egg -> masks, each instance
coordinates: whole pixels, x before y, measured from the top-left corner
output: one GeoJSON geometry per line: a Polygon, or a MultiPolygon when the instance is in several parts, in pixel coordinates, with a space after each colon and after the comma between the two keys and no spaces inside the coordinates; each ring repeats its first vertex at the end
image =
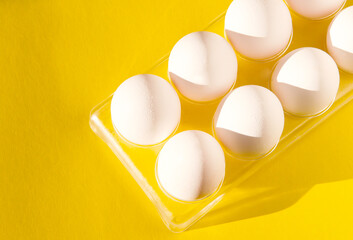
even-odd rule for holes
{"type": "Polygon", "coordinates": [[[286,55],[278,62],[271,79],[271,89],[277,96],[280,100],[285,111],[291,114],[299,116],[310,116],[318,114],[327,109],[331,105],[335,98],[339,87],[340,77],[338,68],[334,60],[325,52],[319,49],[310,47],[304,47],[292,51],[286,55]]]}
{"type": "Polygon", "coordinates": [[[287,3],[290,8],[295,12],[303,17],[316,20],[325,18],[333,14],[339,10],[344,4],[346,0],[286,0],[287,3]]]}
{"type": "Polygon", "coordinates": [[[247,85],[235,89],[224,98],[219,105],[214,116],[214,131],[217,138],[231,154],[244,159],[256,159],[262,157],[271,151],[276,146],[280,139],[284,126],[284,113],[280,102],[276,96],[269,90],[263,87],[254,85],[247,85]]]}
{"type": "Polygon", "coordinates": [[[225,33],[228,39],[239,54],[247,58],[259,60],[265,60],[275,57],[285,50],[289,44],[291,39],[293,29],[292,24],[292,19],[289,11],[286,5],[280,0],[237,0],[232,2],[227,11],[225,19],[225,33]]]}
{"type": "Polygon", "coordinates": [[[225,159],[223,149],[214,137],[204,132],[196,130],[189,130],[177,134],[168,140],[160,152],[156,164],[156,174],[158,182],[163,190],[170,196],[175,199],[183,201],[194,201],[202,199],[217,191],[221,185],[225,175],[225,159]]]}
{"type": "Polygon", "coordinates": [[[281,0],[234,0],[228,8],[225,18],[225,33],[228,39],[239,54],[247,58],[259,60],[263,60],[273,58],[283,52],[289,44],[292,36],[292,21],[290,13],[285,3],[281,0]]]}
{"type": "Polygon", "coordinates": [[[237,59],[234,51],[229,43],[223,38],[217,34],[210,32],[202,31],[191,33],[185,36],[176,43],[171,52],[168,63],[168,70],[170,78],[181,94],[187,98],[194,101],[201,102],[211,101],[225,95],[236,81],[237,71],[237,59]]]}
{"type": "Polygon", "coordinates": [[[353,6],[350,6],[339,13],[333,20],[330,25],[328,29],[327,36],[327,49],[329,53],[333,58],[341,69],[349,73],[353,74],[353,6]]]}
{"type": "Polygon", "coordinates": [[[111,118],[113,126],[120,135],[130,142],[141,145],[151,145],[156,144],[164,140],[173,133],[180,121],[181,111],[181,107],[179,98],[173,87],[165,80],[155,75],[147,74],[140,74],[132,77],[124,81],[114,93],[111,103],[111,118]]]}

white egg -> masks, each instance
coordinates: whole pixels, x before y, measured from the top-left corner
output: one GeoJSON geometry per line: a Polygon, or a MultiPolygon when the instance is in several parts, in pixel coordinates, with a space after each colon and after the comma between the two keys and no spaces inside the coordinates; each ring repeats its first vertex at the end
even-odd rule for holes
{"type": "Polygon", "coordinates": [[[284,51],[290,42],[292,34],[292,21],[290,13],[285,3],[281,0],[236,0],[232,2],[227,11],[225,19],[225,34],[237,52],[243,56],[252,59],[263,60],[272,58],[284,51]]]}
{"type": "Polygon", "coordinates": [[[340,68],[345,71],[353,74],[353,5],[341,11],[333,20],[330,25],[328,29],[327,38],[327,48],[329,53],[333,58],[336,62],[339,67],[340,68]]]}
{"type": "Polygon", "coordinates": [[[167,141],[160,152],[158,156],[156,168],[156,175],[161,188],[168,194],[176,199],[184,201],[192,201],[199,200],[208,196],[215,192],[221,185],[225,175],[225,159],[223,149],[214,137],[204,132],[195,130],[189,130],[177,134],[167,141]]]}
{"type": "Polygon", "coordinates": [[[237,61],[235,53],[230,44],[223,38],[217,34],[204,31],[199,32],[194,32],[187,35],[180,39],[173,48],[169,57],[168,68],[169,75],[172,81],[181,94],[187,98],[192,100],[201,102],[214,100],[225,95],[236,80],[237,72],[237,61]]]}
{"type": "Polygon", "coordinates": [[[335,98],[338,90],[340,79],[338,67],[332,58],[325,52],[316,48],[306,47],[297,49],[287,54],[278,62],[271,79],[271,89],[277,96],[280,100],[285,111],[291,114],[299,116],[310,116],[318,114],[327,109],[331,105],[335,98]]]}
{"type": "Polygon", "coordinates": [[[225,97],[217,108],[214,118],[214,128],[216,136],[231,153],[239,157],[246,159],[255,159],[263,156],[271,151],[278,143],[284,127],[284,113],[280,102],[276,96],[269,90],[263,87],[254,85],[247,85],[235,89],[225,97]]]}
{"type": "Polygon", "coordinates": [[[346,0],[286,0],[287,3],[290,8],[298,14],[306,18],[312,19],[316,20],[325,18],[333,14],[339,10],[344,4],[346,0]]]}
{"type": "Polygon", "coordinates": [[[180,122],[181,108],[179,97],[173,87],[164,79],[154,75],[148,74],[140,74],[132,77],[123,82],[118,88],[114,94],[111,104],[111,115],[113,126],[124,138],[133,143],[143,145],[150,145],[158,143],[166,139],[176,128],[180,122]]]}

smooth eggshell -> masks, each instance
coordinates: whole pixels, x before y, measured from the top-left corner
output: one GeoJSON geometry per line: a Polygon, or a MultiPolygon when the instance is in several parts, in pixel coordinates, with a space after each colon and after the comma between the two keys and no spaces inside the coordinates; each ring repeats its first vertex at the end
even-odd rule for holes
{"type": "Polygon", "coordinates": [[[145,145],[150,145],[158,143],[166,139],[176,128],[180,121],[181,111],[181,107],[179,98],[176,92],[170,84],[165,80],[157,76],[149,74],[140,74],[132,77],[123,82],[118,88],[114,94],[111,104],[111,116],[113,125],[118,132],[126,139],[136,144],[145,145]]]}
{"type": "Polygon", "coordinates": [[[328,108],[334,100],[338,90],[340,79],[338,67],[332,58],[325,52],[319,49],[310,47],[305,47],[293,51],[284,56],[278,63],[273,73],[271,81],[271,89],[277,96],[280,100],[285,111],[294,115],[301,116],[310,116],[320,113],[328,108]]]}
{"type": "Polygon", "coordinates": [[[337,11],[342,7],[345,2],[345,0],[286,0],[287,3],[290,8],[298,14],[304,17],[311,19],[322,19],[327,17],[331,15],[337,11]]]}
{"type": "Polygon", "coordinates": [[[292,31],[292,21],[290,13],[285,3],[281,0],[236,0],[232,2],[227,11],[225,19],[225,34],[237,52],[238,52],[245,57],[253,59],[262,60],[272,58],[274,57],[286,49],[291,39],[292,31]]]}
{"type": "Polygon", "coordinates": [[[178,41],[172,50],[169,58],[168,67],[169,75],[173,83],[183,96],[191,100],[201,102],[214,100],[225,95],[236,80],[237,72],[237,59],[234,51],[229,43],[223,38],[217,34],[205,31],[189,33],[178,41]]]}
{"type": "Polygon", "coordinates": [[[189,130],[177,134],[167,141],[160,152],[158,156],[156,171],[157,178],[163,190],[176,199],[184,201],[193,201],[201,199],[208,196],[216,191],[221,184],[225,175],[225,159],[223,150],[215,138],[204,132],[196,130],[189,130]]]}
{"type": "Polygon", "coordinates": [[[231,153],[245,159],[256,159],[270,152],[278,143],[284,127],[284,113],[280,102],[276,96],[269,90],[263,87],[254,85],[247,85],[235,89],[225,97],[217,108],[214,118],[214,128],[216,136],[231,153]]]}
{"type": "Polygon", "coordinates": [[[339,13],[333,20],[330,25],[328,29],[327,38],[327,49],[329,53],[333,58],[336,62],[339,67],[340,68],[345,71],[353,74],[353,6],[350,6],[339,13]]]}

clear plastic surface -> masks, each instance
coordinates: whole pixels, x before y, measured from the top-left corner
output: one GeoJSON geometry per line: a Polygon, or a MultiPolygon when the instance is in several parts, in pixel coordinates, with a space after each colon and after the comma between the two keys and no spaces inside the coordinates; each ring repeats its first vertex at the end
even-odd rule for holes
{"type": "MultiPolygon", "coordinates": [[[[280,154],[285,154],[286,149],[338,110],[353,98],[353,75],[340,71],[341,78],[339,90],[336,99],[330,108],[322,114],[312,117],[297,117],[285,114],[285,127],[280,141],[275,149],[264,157],[257,160],[246,160],[235,157],[226,152],[226,174],[223,184],[217,192],[206,198],[192,203],[186,203],[175,200],[166,195],[159,186],[155,174],[155,167],[158,154],[165,143],[170,137],[161,143],[153,146],[141,147],[127,142],[117,134],[111,122],[110,107],[112,95],[93,109],[90,118],[90,125],[93,131],[109,146],[156,207],[164,223],[171,231],[180,232],[185,230],[201,218],[239,184],[260,169],[265,162],[273,160],[280,154]]],[[[257,84],[268,88],[273,68],[281,56],[289,51],[302,47],[315,47],[326,50],[326,34],[328,26],[334,16],[318,21],[311,21],[300,17],[292,13],[294,32],[291,42],[286,52],[269,61],[252,61],[238,56],[238,75],[236,83],[231,89],[248,84],[257,84]]],[[[213,115],[221,99],[206,103],[197,103],[189,101],[179,94],[182,107],[182,115],[180,124],[172,136],[181,131],[195,129],[204,131],[214,136],[212,124],[213,115]]],[[[151,68],[147,73],[155,74],[169,80],[167,70],[168,58],[164,57],[151,68]]],[[[225,13],[223,13],[204,30],[214,32],[224,37],[224,19],[225,13]]],[[[348,1],[345,7],[352,5],[352,1],[348,1]]]]}

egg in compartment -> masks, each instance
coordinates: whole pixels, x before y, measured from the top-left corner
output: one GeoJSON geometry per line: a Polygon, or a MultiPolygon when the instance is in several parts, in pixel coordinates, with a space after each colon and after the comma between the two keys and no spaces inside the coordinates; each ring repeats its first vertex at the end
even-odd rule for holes
{"type": "Polygon", "coordinates": [[[196,130],[189,130],[177,134],[168,140],[160,152],[156,164],[156,176],[161,188],[170,196],[178,200],[187,202],[200,200],[216,192],[220,187],[225,175],[225,159],[223,149],[214,137],[204,132],[196,130]]]}
{"type": "Polygon", "coordinates": [[[340,69],[349,73],[353,74],[353,5],[342,10],[333,20],[330,25],[328,29],[327,36],[327,49],[329,53],[333,58],[336,62],[340,69]]]}
{"type": "Polygon", "coordinates": [[[238,53],[247,58],[259,60],[264,60],[276,57],[286,49],[290,42],[293,30],[291,15],[285,3],[281,0],[234,0],[228,8],[225,18],[225,33],[228,39],[238,53]]]}
{"type": "Polygon", "coordinates": [[[211,32],[201,31],[191,33],[185,36],[178,41],[173,48],[169,57],[168,66],[169,77],[175,86],[181,94],[192,101],[203,102],[212,101],[225,95],[236,81],[237,73],[237,60],[236,55],[230,44],[223,38],[217,34],[211,32]]]}
{"type": "Polygon", "coordinates": [[[328,17],[336,12],[343,6],[346,1],[347,0],[286,0],[286,1],[288,5],[293,11],[302,16],[310,19],[317,20],[322,19],[328,17]]]}
{"type": "Polygon", "coordinates": [[[147,74],[140,74],[132,77],[124,81],[118,88],[114,94],[111,104],[111,115],[112,123],[116,131],[121,134],[124,138],[133,143],[141,145],[151,145],[156,144],[166,139],[177,127],[180,121],[181,111],[181,106],[179,98],[173,87],[164,79],[155,75],[147,74]]]}
{"type": "Polygon", "coordinates": [[[293,115],[306,117],[321,113],[327,109],[333,102],[336,96],[339,87],[340,77],[338,68],[334,60],[325,52],[319,49],[310,47],[295,49],[283,57],[277,64],[271,78],[271,89],[277,96],[280,100],[285,111],[293,115]]]}
{"type": "Polygon", "coordinates": [[[257,159],[264,156],[273,150],[279,141],[284,127],[284,113],[280,102],[276,96],[269,90],[263,87],[254,85],[247,85],[235,89],[226,96],[219,105],[214,116],[213,124],[216,137],[231,154],[244,159],[257,159]]]}

